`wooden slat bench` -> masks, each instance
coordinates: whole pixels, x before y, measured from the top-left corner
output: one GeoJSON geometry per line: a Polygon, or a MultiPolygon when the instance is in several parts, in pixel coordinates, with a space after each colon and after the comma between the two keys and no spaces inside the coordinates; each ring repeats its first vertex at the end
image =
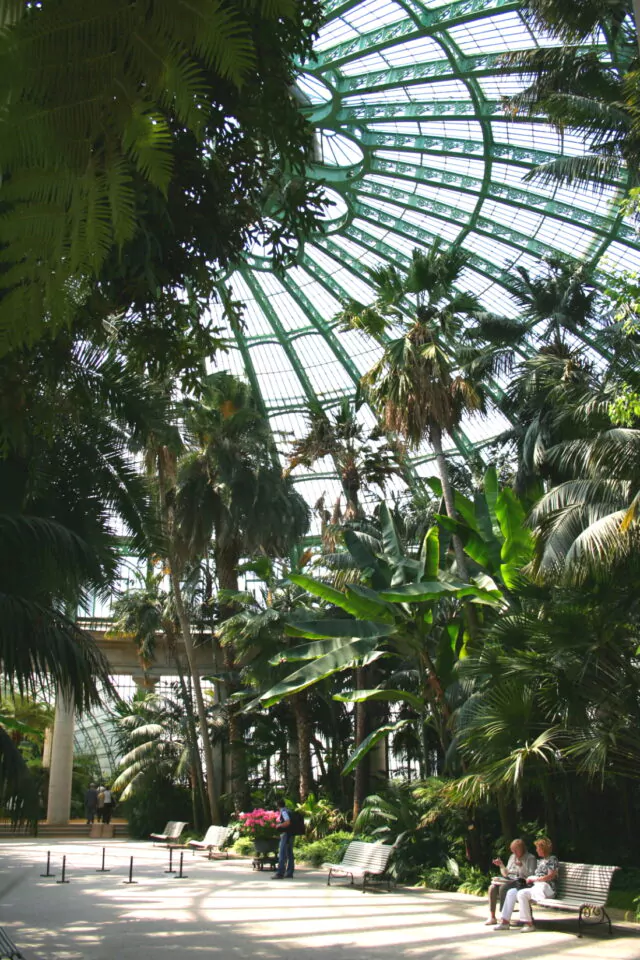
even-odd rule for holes
{"type": "Polygon", "coordinates": [[[351,841],[348,846],[342,860],[339,864],[326,863],[322,866],[329,869],[327,884],[331,885],[332,876],[346,876],[351,878],[352,887],[356,878],[362,878],[362,892],[364,893],[368,881],[386,881],[390,890],[391,878],[386,873],[393,846],[379,843],[367,843],[360,841],[351,841]]]}
{"type": "Polygon", "coordinates": [[[612,932],[611,920],[605,908],[613,876],[619,868],[615,866],[608,866],[559,862],[555,896],[532,904],[532,907],[543,906],[556,909],[578,911],[578,936],[582,937],[582,924],[587,923],[598,924],[607,921],[610,936],[612,932]]]}
{"type": "Polygon", "coordinates": [[[207,831],[202,841],[190,840],[187,845],[192,848],[194,855],[197,850],[208,850],[208,859],[212,859],[214,851],[220,851],[230,832],[230,828],[221,826],[210,826],[207,831]]]}
{"type": "Polygon", "coordinates": [[[5,931],[4,928],[0,928],[0,958],[11,960],[24,960],[24,955],[18,948],[5,931]]]}
{"type": "Polygon", "coordinates": [[[186,826],[186,822],[179,822],[169,821],[166,825],[163,833],[155,834],[151,834],[150,838],[154,841],[154,845],[158,843],[168,846],[177,843],[183,831],[186,826]]]}

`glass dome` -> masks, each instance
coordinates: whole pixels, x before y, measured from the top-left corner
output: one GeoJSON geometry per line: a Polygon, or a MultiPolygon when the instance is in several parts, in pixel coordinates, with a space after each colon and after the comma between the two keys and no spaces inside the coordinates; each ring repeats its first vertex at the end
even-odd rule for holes
{"type": "MultiPolygon", "coordinates": [[[[328,410],[350,394],[378,356],[378,347],[358,332],[339,332],[334,317],[347,296],[367,303],[372,297],[365,268],[386,260],[405,267],[414,247],[427,248],[436,237],[461,244],[472,256],[459,287],[474,292],[488,309],[509,316],[518,312],[510,291],[510,269],[515,265],[535,270],[541,258],[557,251],[600,261],[603,270],[619,272],[640,267],[636,232],[622,220],[617,205],[625,183],[607,182],[599,193],[522,180],[532,167],[561,155],[583,154],[582,140],[566,131],[562,137],[541,119],[508,119],[502,101],[526,86],[522,76],[499,65],[503,52],[552,45],[555,41],[531,30],[513,0],[423,0],[326,0],[326,20],[315,45],[316,58],[299,78],[297,95],[316,128],[316,162],[312,173],[326,183],[333,205],[327,213],[326,232],[307,241],[298,251],[297,264],[278,277],[258,250],[225,282],[246,305],[244,330],[227,333],[235,346],[218,363],[248,378],[259,393],[284,457],[291,437],[305,433],[304,407],[316,399],[328,410]]],[[[449,452],[466,457],[472,449],[479,452],[508,425],[496,411],[486,419],[465,421],[449,452]]],[[[327,458],[310,469],[295,468],[299,488],[310,502],[338,497],[341,489],[332,462],[327,458]]],[[[432,452],[426,443],[413,457],[412,467],[417,475],[432,475],[432,452]]],[[[364,405],[359,414],[367,425],[375,426],[372,412],[364,405]]],[[[225,328],[220,305],[212,305],[213,321],[225,328]]]]}

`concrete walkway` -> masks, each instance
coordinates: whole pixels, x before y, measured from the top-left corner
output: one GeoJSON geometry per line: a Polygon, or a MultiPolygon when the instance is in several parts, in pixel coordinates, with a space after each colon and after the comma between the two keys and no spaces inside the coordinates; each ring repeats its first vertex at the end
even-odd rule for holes
{"type": "Polygon", "coordinates": [[[531,934],[495,933],[482,925],[485,904],[476,897],[436,892],[375,892],[364,895],[347,887],[327,887],[322,872],[300,868],[294,880],[273,881],[270,874],[252,872],[249,861],[213,861],[184,854],[186,880],[167,874],[168,852],[145,844],[113,841],[106,847],[108,873],[98,873],[102,848],[99,842],[0,840],[0,921],[30,960],[156,960],[215,958],[226,960],[257,958],[271,960],[380,960],[418,957],[422,960],[476,960],[480,957],[515,960],[636,960],[640,954],[640,929],[619,924],[612,939],[601,926],[582,939],[575,937],[576,921],[570,915],[539,911],[540,928],[531,934]],[[55,879],[40,878],[50,848],[55,879]],[[62,854],[66,854],[69,884],[58,884],[62,854]],[[132,854],[136,885],[125,885],[132,854]]]}

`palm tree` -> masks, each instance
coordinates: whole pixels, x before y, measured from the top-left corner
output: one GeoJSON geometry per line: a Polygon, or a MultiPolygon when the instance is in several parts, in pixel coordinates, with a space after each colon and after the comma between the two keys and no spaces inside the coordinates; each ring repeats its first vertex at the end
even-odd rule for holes
{"type": "MultiPolygon", "coordinates": [[[[218,582],[224,596],[218,611],[222,622],[234,612],[229,598],[238,591],[238,566],[242,558],[260,552],[268,556],[284,556],[308,529],[309,511],[304,499],[295,491],[291,478],[284,476],[277,462],[271,433],[248,384],[227,373],[217,373],[205,379],[201,399],[186,403],[185,423],[195,448],[181,460],[177,481],[176,509],[180,534],[189,554],[203,556],[211,544],[218,582]]],[[[238,706],[234,703],[228,705],[233,790],[236,806],[242,806],[241,799],[246,796],[247,782],[244,770],[242,733],[238,706]]],[[[233,645],[227,644],[223,652],[228,683],[235,684],[236,660],[233,645]]]]}
{"type": "Polygon", "coordinates": [[[380,431],[374,431],[365,436],[365,429],[357,418],[357,413],[352,401],[345,397],[331,419],[318,402],[310,403],[305,411],[309,424],[308,433],[293,443],[289,461],[289,472],[299,465],[310,467],[318,460],[328,456],[333,458],[346,500],[345,520],[353,519],[361,513],[360,494],[363,487],[378,486],[383,492],[387,479],[400,472],[398,451],[392,451],[388,443],[380,443],[380,431]]]}
{"type": "MultiPolygon", "coordinates": [[[[470,294],[455,291],[455,285],[470,256],[456,246],[444,251],[437,240],[426,255],[415,249],[409,270],[403,275],[393,266],[373,268],[369,272],[376,294],[376,301],[367,314],[344,311],[342,321],[354,326],[367,324],[370,331],[377,337],[384,321],[400,327],[402,335],[385,344],[382,357],[363,379],[363,386],[373,407],[380,415],[385,428],[398,434],[415,449],[427,438],[434,449],[447,514],[453,519],[456,515],[454,498],[442,442],[444,435],[452,435],[459,426],[464,414],[483,413],[486,405],[485,392],[481,384],[467,377],[458,367],[453,345],[463,332],[465,322],[483,311],[478,300],[470,294]],[[407,298],[413,298],[411,321],[406,321],[400,308],[407,298]],[[367,319],[368,314],[374,317],[373,326],[367,319]]],[[[467,569],[461,542],[454,536],[454,548],[459,575],[466,580],[467,569]]]]}
{"type": "Polygon", "coordinates": [[[529,87],[506,102],[506,108],[509,115],[539,116],[543,112],[560,133],[569,127],[583,137],[587,153],[581,156],[562,157],[533,169],[524,179],[587,185],[595,189],[607,179],[615,179],[625,163],[635,184],[640,170],[639,104],[637,79],[638,43],[633,27],[631,0],[582,0],[568,5],[560,0],[526,0],[524,6],[535,26],[549,32],[563,42],[557,47],[510,53],[502,59],[505,66],[524,72],[533,79],[529,87]],[[586,46],[598,32],[609,39],[607,54],[586,46]]]}
{"type": "Polygon", "coordinates": [[[137,691],[130,703],[122,702],[116,705],[113,715],[119,747],[122,755],[119,772],[113,784],[113,789],[119,792],[122,800],[126,800],[143,781],[146,773],[150,771],[173,778],[188,776],[191,757],[184,721],[184,704],[168,696],[160,697],[154,693],[137,691]]]}
{"type": "MultiPolygon", "coordinates": [[[[283,579],[276,579],[271,571],[267,576],[260,600],[250,595],[243,597],[241,609],[222,624],[219,633],[222,645],[232,644],[244,680],[253,689],[266,690],[282,677],[280,659],[284,651],[298,642],[285,635],[285,626],[297,618],[308,617],[311,611],[311,599],[306,591],[287,580],[288,573],[302,573],[310,554],[305,551],[291,569],[283,571],[283,579]]],[[[296,728],[299,781],[296,787],[300,802],[305,801],[313,789],[311,755],[312,726],[308,691],[301,691],[291,697],[291,707],[296,728]]]]}

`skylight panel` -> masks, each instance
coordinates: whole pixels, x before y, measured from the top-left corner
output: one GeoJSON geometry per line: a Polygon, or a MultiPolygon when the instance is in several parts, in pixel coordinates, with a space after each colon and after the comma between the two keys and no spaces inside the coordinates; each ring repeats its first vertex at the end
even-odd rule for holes
{"type": "Polygon", "coordinates": [[[575,225],[561,222],[553,218],[546,218],[538,231],[536,239],[552,248],[565,252],[577,257],[583,256],[593,247],[596,237],[593,232],[575,225]]]}
{"type": "Polygon", "coordinates": [[[529,85],[529,81],[522,74],[509,73],[505,72],[493,77],[487,76],[478,77],[477,81],[486,98],[490,100],[499,100],[503,97],[508,97],[513,96],[525,89],[529,85]]]}
{"type": "Polygon", "coordinates": [[[527,211],[515,205],[511,206],[490,200],[486,200],[483,204],[481,213],[483,217],[493,221],[497,224],[511,227],[532,237],[535,236],[544,219],[542,215],[527,211]]]}
{"type": "Polygon", "coordinates": [[[362,75],[388,69],[390,64],[378,53],[371,53],[354,60],[349,61],[341,65],[340,72],[345,76],[353,76],[362,75]]]}
{"type": "Polygon", "coordinates": [[[366,0],[344,14],[344,20],[360,33],[367,33],[384,26],[406,18],[406,8],[390,0],[366,0]]]}
{"type": "Polygon", "coordinates": [[[353,382],[342,364],[322,337],[316,334],[296,338],[294,342],[295,349],[303,364],[305,372],[318,396],[322,398],[337,393],[341,395],[345,392],[353,389],[353,382]]]}
{"type": "Polygon", "coordinates": [[[514,50],[522,50],[531,48],[535,46],[535,41],[519,15],[513,12],[506,12],[491,18],[484,18],[464,24],[451,26],[448,30],[448,34],[465,55],[470,55],[507,52],[514,50]]]}
{"type": "Polygon", "coordinates": [[[302,402],[305,396],[302,386],[282,346],[272,343],[263,343],[250,346],[250,355],[259,384],[261,393],[268,406],[276,406],[284,402],[302,402]]]}
{"type": "Polygon", "coordinates": [[[350,272],[316,245],[308,244],[306,249],[311,259],[315,261],[340,284],[346,295],[354,298],[362,302],[368,302],[372,297],[371,287],[363,280],[350,272]]]}
{"type": "Polygon", "coordinates": [[[384,57],[391,67],[398,67],[405,66],[443,59],[443,47],[432,38],[422,37],[417,39],[408,41],[389,47],[385,50],[384,57]]]}
{"type": "Polygon", "coordinates": [[[607,249],[604,265],[609,272],[617,274],[628,272],[636,272],[640,271],[640,251],[639,251],[614,240],[607,249]]]}

